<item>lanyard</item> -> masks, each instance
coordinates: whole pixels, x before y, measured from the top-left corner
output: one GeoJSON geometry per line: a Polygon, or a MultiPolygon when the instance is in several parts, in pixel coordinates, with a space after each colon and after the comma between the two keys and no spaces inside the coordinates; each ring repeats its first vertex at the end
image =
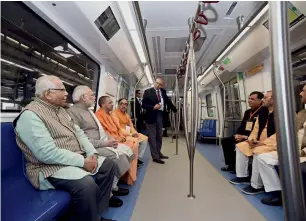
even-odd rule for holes
{"type": "Polygon", "coordinates": [[[248,119],[250,119],[262,108],[262,104],[255,112],[251,114],[250,112],[250,118],[248,119]]]}

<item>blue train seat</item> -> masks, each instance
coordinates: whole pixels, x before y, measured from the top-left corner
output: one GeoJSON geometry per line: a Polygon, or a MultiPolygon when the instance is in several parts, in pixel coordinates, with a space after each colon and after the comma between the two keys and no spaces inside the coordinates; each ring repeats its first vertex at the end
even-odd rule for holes
{"type": "Polygon", "coordinates": [[[71,200],[69,193],[63,191],[53,190],[42,191],[34,188],[26,177],[23,155],[16,143],[14,130],[13,129],[12,123],[1,123],[1,179],[1,186],[2,190],[1,199],[1,208],[2,212],[1,219],[3,221],[56,221],[69,207],[71,200]]]}
{"type": "Polygon", "coordinates": [[[204,119],[203,121],[202,119],[201,125],[202,125],[198,132],[199,132],[200,136],[203,137],[217,137],[216,123],[216,119],[204,119]]]}

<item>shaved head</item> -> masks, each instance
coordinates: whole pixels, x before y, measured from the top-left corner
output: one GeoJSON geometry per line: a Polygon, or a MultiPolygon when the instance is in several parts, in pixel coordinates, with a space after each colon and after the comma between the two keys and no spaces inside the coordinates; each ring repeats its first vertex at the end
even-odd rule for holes
{"type": "Polygon", "coordinates": [[[102,105],[106,103],[108,100],[109,96],[101,96],[98,101],[99,106],[102,107],[102,105]]]}

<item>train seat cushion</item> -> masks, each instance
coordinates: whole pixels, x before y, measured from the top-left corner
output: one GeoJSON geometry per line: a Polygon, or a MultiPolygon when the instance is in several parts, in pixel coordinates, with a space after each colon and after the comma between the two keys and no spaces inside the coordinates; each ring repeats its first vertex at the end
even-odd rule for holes
{"type": "Polygon", "coordinates": [[[204,119],[202,125],[202,126],[199,131],[200,135],[204,137],[215,137],[217,136],[216,131],[216,120],[214,119],[204,119]]]}
{"type": "Polygon", "coordinates": [[[53,190],[41,191],[34,188],[28,180],[24,173],[23,169],[24,167],[22,157],[22,153],[16,143],[14,130],[11,123],[1,123],[1,137],[2,135],[1,144],[1,193],[1,207],[2,213],[1,220],[6,221],[40,221],[44,220],[48,221],[55,220],[69,207],[71,200],[69,193],[63,191],[53,190]]]}

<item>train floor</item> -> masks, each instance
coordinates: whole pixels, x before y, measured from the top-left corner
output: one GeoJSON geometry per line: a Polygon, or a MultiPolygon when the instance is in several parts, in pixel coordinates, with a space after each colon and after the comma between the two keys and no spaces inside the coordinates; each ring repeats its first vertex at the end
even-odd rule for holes
{"type": "Polygon", "coordinates": [[[264,220],[279,221],[283,220],[283,212],[281,207],[272,207],[266,206],[260,203],[261,196],[248,196],[241,193],[240,189],[245,186],[234,186],[227,181],[235,175],[228,173],[223,173],[219,169],[223,164],[222,150],[218,146],[209,144],[197,144],[197,150],[195,154],[194,169],[194,191],[195,199],[188,199],[187,196],[189,192],[189,162],[185,140],[183,138],[179,139],[179,155],[175,156],[175,141],[171,144],[171,138],[163,138],[163,153],[171,158],[163,165],[153,163],[151,159],[149,150],[146,151],[145,158],[145,164],[138,170],[138,178],[136,182],[133,186],[129,187],[130,191],[129,195],[121,198],[125,204],[120,208],[115,209],[111,208],[102,216],[114,219],[118,221],[186,221],[196,221],[200,220],[217,221],[222,221],[226,220],[235,221],[259,221],[264,220]]]}

